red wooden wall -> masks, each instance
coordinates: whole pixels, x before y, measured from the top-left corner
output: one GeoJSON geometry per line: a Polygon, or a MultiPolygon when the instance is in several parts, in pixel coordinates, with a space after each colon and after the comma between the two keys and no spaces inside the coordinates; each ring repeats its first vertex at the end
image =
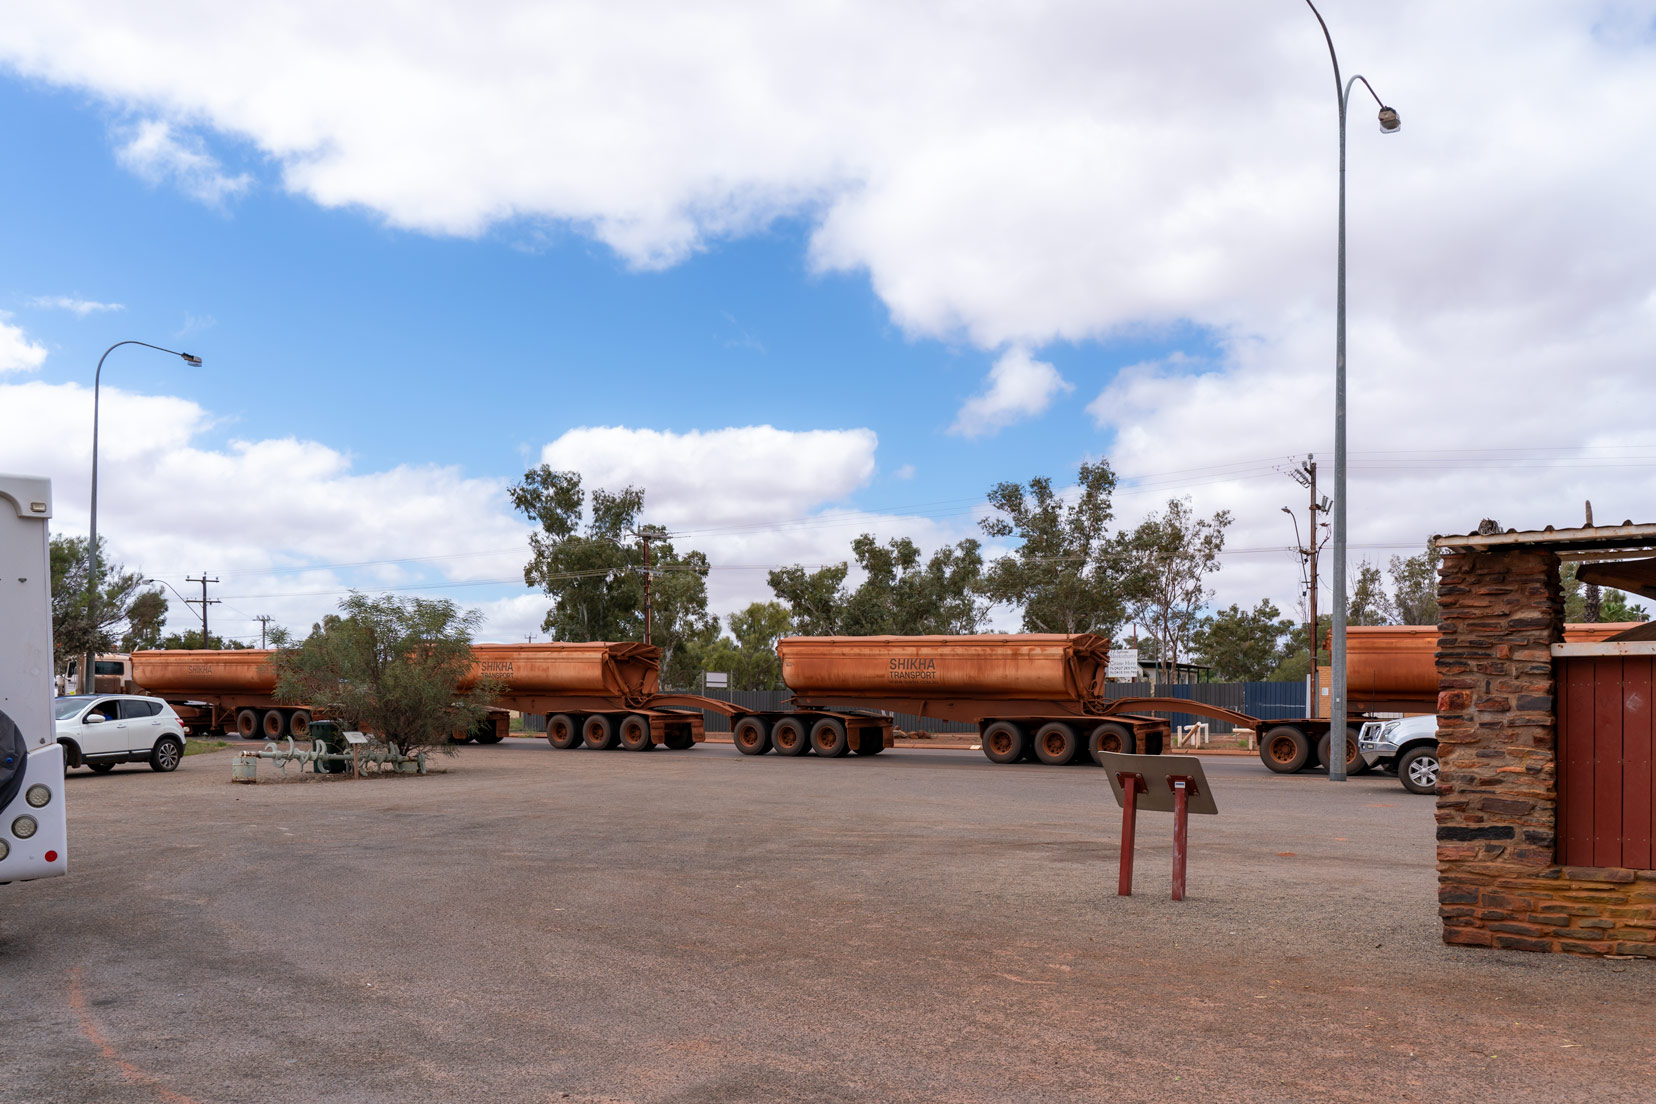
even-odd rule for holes
{"type": "Polygon", "coordinates": [[[1656,832],[1656,756],[1653,752],[1652,695],[1656,672],[1656,655],[1568,657],[1558,659],[1558,787],[1557,846],[1559,863],[1568,865],[1649,869],[1656,865],[1652,842],[1656,832]]]}

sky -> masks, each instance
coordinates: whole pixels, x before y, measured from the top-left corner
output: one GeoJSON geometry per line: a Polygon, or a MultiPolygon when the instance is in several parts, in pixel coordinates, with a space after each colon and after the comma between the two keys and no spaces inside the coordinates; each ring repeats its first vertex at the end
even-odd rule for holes
{"type": "MultiPolygon", "coordinates": [[[[1305,493],[1286,473],[1311,453],[1331,494],[1339,102],[1323,32],[1303,2],[709,3],[123,3],[20,0],[0,27],[0,470],[53,478],[58,533],[87,531],[94,369],[107,346],[130,338],[202,356],[203,367],[134,345],[110,353],[100,394],[99,526],[114,559],[193,596],[212,575],[212,629],[256,643],[261,614],[302,631],[352,589],[448,597],[485,613],[484,640],[538,639],[548,600],[520,583],[528,530],[506,489],[535,463],[581,472],[588,486],[645,488],[645,518],[709,555],[715,613],[769,597],[768,568],[842,562],[859,532],[912,537],[927,549],[978,534],[990,486],[1044,475],[1065,486],[1083,461],[1107,458],[1121,478],[1116,524],[1130,525],[1176,496],[1233,515],[1214,602],[1297,604],[1302,580],[1288,505],[1304,515],[1305,493]]],[[[1656,3],[1535,1],[1376,4],[1322,3],[1345,74],[1362,73],[1404,120],[1385,136],[1362,84],[1352,94],[1347,152],[1351,561],[1385,561],[1489,517],[1516,528],[1577,524],[1590,498],[1598,521],[1652,521],[1656,370],[1656,3]]],[[[171,592],[170,630],[200,617],[171,592]]]]}

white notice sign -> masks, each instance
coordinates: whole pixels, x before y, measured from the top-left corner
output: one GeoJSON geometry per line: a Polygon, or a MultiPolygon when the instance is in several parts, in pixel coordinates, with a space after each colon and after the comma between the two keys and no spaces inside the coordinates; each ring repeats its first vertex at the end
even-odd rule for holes
{"type": "Polygon", "coordinates": [[[1129,681],[1137,681],[1139,677],[1139,654],[1137,649],[1112,649],[1109,654],[1106,676],[1110,680],[1129,681]]]}
{"type": "Polygon", "coordinates": [[[729,672],[704,672],[704,686],[709,689],[721,689],[728,688],[729,682],[729,672]]]}

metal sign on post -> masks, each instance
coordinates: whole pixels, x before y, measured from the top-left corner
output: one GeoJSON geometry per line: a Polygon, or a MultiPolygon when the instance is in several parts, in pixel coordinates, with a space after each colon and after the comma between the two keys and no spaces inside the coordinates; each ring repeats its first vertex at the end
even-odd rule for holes
{"type": "Polygon", "coordinates": [[[352,756],[352,776],[353,780],[359,779],[359,748],[366,745],[368,741],[366,735],[359,731],[347,731],[342,734],[351,750],[352,756]]]}
{"type": "Polygon", "coordinates": [[[728,689],[729,683],[729,672],[704,672],[704,689],[728,689]]]}
{"type": "Polygon", "coordinates": [[[1137,681],[1139,677],[1139,653],[1137,649],[1111,649],[1108,658],[1106,672],[1106,678],[1110,680],[1129,681],[1137,681]]]}
{"type": "Polygon", "coordinates": [[[1131,896],[1131,889],[1137,812],[1141,809],[1174,814],[1174,849],[1172,879],[1172,900],[1184,900],[1188,836],[1188,814],[1217,815],[1218,809],[1198,758],[1191,756],[1134,755],[1102,752],[1099,756],[1119,806],[1123,809],[1123,819],[1118,895],[1131,896]]]}

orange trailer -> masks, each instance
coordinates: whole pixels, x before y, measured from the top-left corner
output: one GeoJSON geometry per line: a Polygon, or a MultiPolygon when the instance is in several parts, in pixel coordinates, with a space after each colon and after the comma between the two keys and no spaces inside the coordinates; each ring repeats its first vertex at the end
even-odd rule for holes
{"type": "Polygon", "coordinates": [[[934,719],[977,723],[986,756],[998,764],[1033,758],[1051,765],[1083,760],[1116,751],[1159,753],[1169,727],[1163,719],[1119,712],[1109,715],[1105,695],[1109,640],[1092,634],[983,634],[948,636],[788,637],[776,645],[784,679],[798,709],[856,708],[916,714],[934,719]]]}

